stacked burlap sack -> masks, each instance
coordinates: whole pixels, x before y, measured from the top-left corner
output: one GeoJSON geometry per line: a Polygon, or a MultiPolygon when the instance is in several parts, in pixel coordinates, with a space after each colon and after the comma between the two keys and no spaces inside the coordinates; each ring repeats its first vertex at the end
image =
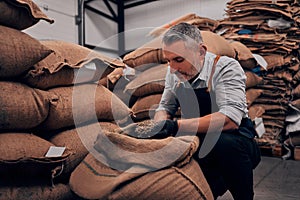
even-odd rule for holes
{"type": "Polygon", "coordinates": [[[69,187],[69,178],[71,173],[84,158],[88,154],[90,146],[92,146],[101,130],[113,130],[117,128],[116,121],[122,123],[130,118],[131,112],[129,108],[107,88],[97,82],[101,79],[106,79],[107,75],[115,69],[124,67],[123,62],[116,59],[109,58],[105,56],[78,45],[61,41],[40,41],[21,31],[43,20],[51,23],[55,22],[46,16],[35,3],[29,0],[5,0],[0,2],[0,46],[1,50],[0,61],[0,144],[0,199],[73,199],[74,196],[69,187]],[[51,146],[63,147],[67,148],[62,154],[55,157],[46,157],[48,151],[51,146]]]}
{"type": "Polygon", "coordinates": [[[220,21],[214,31],[229,40],[239,41],[248,47],[252,53],[261,55],[267,63],[266,72],[262,72],[256,69],[256,73],[262,77],[264,82],[255,88],[263,91],[262,95],[252,104],[262,115],[266,131],[264,135],[258,139],[259,144],[273,148],[275,146],[280,146],[288,135],[285,130],[287,122],[286,118],[291,112],[289,104],[298,106],[297,87],[299,83],[299,53],[299,45],[300,39],[299,34],[299,13],[300,9],[299,2],[294,0],[271,1],[269,0],[252,0],[248,1],[242,0],[235,0],[227,3],[226,15],[227,17],[220,21]]]}

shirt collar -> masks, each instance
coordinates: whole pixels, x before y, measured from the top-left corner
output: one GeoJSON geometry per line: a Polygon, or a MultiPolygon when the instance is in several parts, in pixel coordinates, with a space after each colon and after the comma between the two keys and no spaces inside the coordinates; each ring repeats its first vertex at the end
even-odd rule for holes
{"type": "Polygon", "coordinates": [[[175,75],[173,76],[177,78],[176,83],[177,87],[181,84],[182,84],[186,87],[197,87],[201,82],[202,88],[205,84],[207,87],[207,84],[211,70],[211,62],[213,62],[215,57],[215,55],[209,52],[206,52],[206,54],[204,60],[203,66],[198,76],[191,84],[187,81],[188,82],[181,82],[175,75]]]}
{"type": "Polygon", "coordinates": [[[210,66],[211,66],[210,64],[213,60],[214,57],[212,53],[208,52],[206,52],[206,57],[205,55],[203,66],[197,78],[193,81],[191,85],[195,85],[200,81],[205,81],[207,84],[211,70],[210,66]]]}

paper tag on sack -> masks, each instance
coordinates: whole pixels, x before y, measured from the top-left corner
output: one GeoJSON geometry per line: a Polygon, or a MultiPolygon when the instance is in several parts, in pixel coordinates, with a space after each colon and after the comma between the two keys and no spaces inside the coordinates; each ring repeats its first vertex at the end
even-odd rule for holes
{"type": "Polygon", "coordinates": [[[58,157],[62,156],[66,148],[67,147],[62,147],[50,146],[49,150],[48,151],[45,156],[46,157],[58,157]]]}
{"type": "Polygon", "coordinates": [[[257,133],[259,137],[260,138],[265,132],[265,128],[263,123],[263,119],[261,118],[255,118],[254,120],[255,124],[255,128],[257,133]]]}

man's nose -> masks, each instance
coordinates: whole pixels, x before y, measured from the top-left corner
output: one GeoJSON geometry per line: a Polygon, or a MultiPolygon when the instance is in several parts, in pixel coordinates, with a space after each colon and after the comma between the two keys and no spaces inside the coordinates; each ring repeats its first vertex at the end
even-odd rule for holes
{"type": "Polygon", "coordinates": [[[170,71],[172,74],[176,72],[177,70],[178,72],[178,68],[176,64],[170,62],[169,64],[170,68],[170,71]]]}

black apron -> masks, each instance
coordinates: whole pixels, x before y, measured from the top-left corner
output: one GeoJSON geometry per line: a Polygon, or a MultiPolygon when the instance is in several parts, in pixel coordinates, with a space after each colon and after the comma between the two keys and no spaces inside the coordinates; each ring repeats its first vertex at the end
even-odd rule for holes
{"type": "MultiPolygon", "coordinates": [[[[214,62],[208,83],[208,87],[202,88],[194,89],[190,87],[186,87],[182,84],[178,84],[175,90],[175,94],[177,98],[178,103],[180,106],[181,114],[181,118],[186,118],[184,119],[202,117],[209,114],[219,111],[216,101],[216,97],[215,93],[211,90],[212,78],[215,71],[216,65],[220,56],[217,56],[214,61],[214,62]]],[[[252,121],[248,118],[243,118],[240,125],[238,130],[226,131],[222,131],[224,132],[233,133],[238,132],[243,135],[249,138],[253,138],[257,135],[254,127],[252,121]]]]}
{"type": "Polygon", "coordinates": [[[204,116],[212,113],[218,111],[218,106],[217,108],[215,93],[211,92],[212,78],[215,71],[216,65],[220,57],[218,54],[214,60],[207,88],[202,88],[194,89],[191,87],[186,87],[182,84],[177,85],[175,92],[176,97],[181,109],[181,117],[184,118],[191,118],[202,117],[204,116]]]}

